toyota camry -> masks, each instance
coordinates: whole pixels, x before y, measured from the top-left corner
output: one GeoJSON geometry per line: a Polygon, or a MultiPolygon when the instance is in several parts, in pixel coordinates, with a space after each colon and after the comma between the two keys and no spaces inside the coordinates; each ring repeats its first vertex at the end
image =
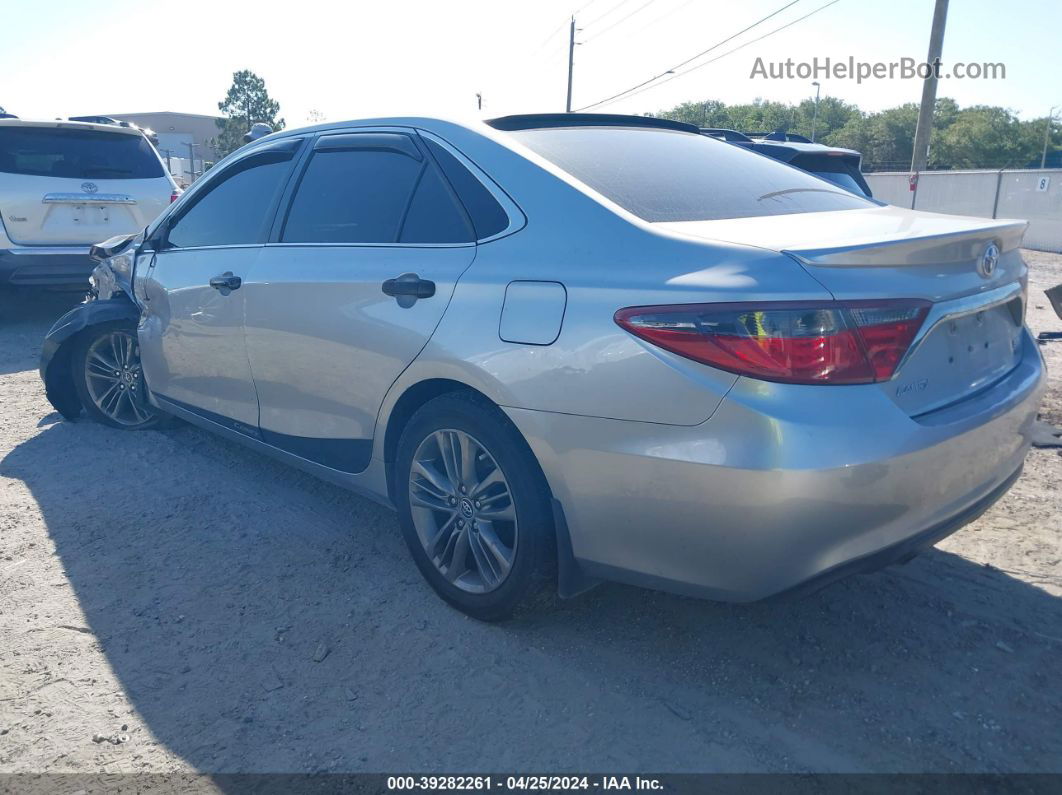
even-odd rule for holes
{"type": "Polygon", "coordinates": [[[59,320],[46,341],[40,370],[51,402],[67,417],[86,416],[119,429],[145,429],[176,416],[395,507],[413,560],[440,597],[479,619],[502,618],[547,582],[567,597],[605,579],[736,602],[817,588],[839,577],[907,559],[975,518],[1003,494],[1020,473],[1042,387],[1042,360],[1024,324],[1027,272],[1019,248],[1026,223],[941,215],[883,205],[765,156],[705,136],[694,126],[654,118],[563,114],[514,116],[465,124],[426,118],[392,118],[336,123],[272,134],[224,159],[140,235],[98,244],[91,299],[59,320]]]}

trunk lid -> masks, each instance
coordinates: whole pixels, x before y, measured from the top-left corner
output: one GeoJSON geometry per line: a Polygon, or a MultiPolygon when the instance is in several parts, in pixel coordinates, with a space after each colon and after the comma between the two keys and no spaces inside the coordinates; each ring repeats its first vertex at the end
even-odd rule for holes
{"type": "Polygon", "coordinates": [[[786,254],[794,259],[839,300],[922,298],[935,304],[892,380],[879,386],[912,417],[955,403],[994,384],[1020,363],[1026,270],[1019,248],[1026,225],[1025,221],[981,219],[911,211],[891,206],[858,210],[691,222],[653,224],[671,233],[761,247],[786,254]]]}
{"type": "Polygon", "coordinates": [[[132,233],[144,227],[168,206],[174,185],[153,149],[141,133],[96,125],[69,123],[29,123],[4,120],[0,124],[0,210],[8,236],[14,244],[26,246],[86,245],[120,234],[132,233]]]}

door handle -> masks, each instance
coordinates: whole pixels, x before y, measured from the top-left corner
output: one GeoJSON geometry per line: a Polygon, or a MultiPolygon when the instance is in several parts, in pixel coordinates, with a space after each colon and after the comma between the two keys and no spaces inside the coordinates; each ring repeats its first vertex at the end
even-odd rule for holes
{"type": "Polygon", "coordinates": [[[384,294],[397,298],[400,306],[406,307],[411,306],[416,300],[435,296],[436,286],[433,281],[422,279],[415,273],[405,273],[396,278],[389,279],[383,282],[382,287],[384,294]]]}
{"type": "Polygon", "coordinates": [[[209,281],[209,285],[225,294],[229,291],[236,290],[241,286],[242,282],[241,277],[233,275],[230,270],[218,276],[212,277],[209,281]]]}

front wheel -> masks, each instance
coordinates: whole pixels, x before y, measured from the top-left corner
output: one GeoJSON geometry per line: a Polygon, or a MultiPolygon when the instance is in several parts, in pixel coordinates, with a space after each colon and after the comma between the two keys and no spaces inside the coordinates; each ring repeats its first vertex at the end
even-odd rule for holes
{"type": "Polygon", "coordinates": [[[485,621],[506,618],[535,592],[546,587],[553,533],[548,488],[527,443],[504,414],[489,402],[470,393],[450,393],[428,402],[412,417],[400,440],[396,464],[396,501],[405,540],[420,571],[442,599],[471,616],[485,621]]]}
{"type": "Polygon", "coordinates": [[[72,374],[76,391],[88,416],[101,423],[124,430],[140,430],[157,426],[162,419],[161,413],[147,402],[136,331],[130,324],[115,322],[92,327],[81,333],[72,352],[72,374]]]}

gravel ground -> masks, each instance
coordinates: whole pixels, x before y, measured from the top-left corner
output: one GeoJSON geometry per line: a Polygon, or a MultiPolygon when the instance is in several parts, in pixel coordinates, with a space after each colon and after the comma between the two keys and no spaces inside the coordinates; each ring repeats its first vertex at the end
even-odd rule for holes
{"type": "MultiPolygon", "coordinates": [[[[502,625],[481,625],[448,608],[429,591],[406,554],[392,513],[364,500],[186,425],[162,432],[123,433],[86,422],[64,422],[46,403],[36,370],[42,336],[70,296],[19,297],[0,305],[0,772],[212,772],[554,770],[653,771],[1062,771],[1062,460],[1056,450],[1033,450],[1017,487],[983,518],[908,565],[842,582],[800,602],[732,606],[611,585],[502,625]]],[[[1062,328],[1041,290],[1062,281],[1062,256],[1030,253],[1033,299],[1028,318],[1035,331],[1062,328]]],[[[1043,414],[1062,425],[1062,342],[1044,346],[1054,374],[1043,414]]]]}

